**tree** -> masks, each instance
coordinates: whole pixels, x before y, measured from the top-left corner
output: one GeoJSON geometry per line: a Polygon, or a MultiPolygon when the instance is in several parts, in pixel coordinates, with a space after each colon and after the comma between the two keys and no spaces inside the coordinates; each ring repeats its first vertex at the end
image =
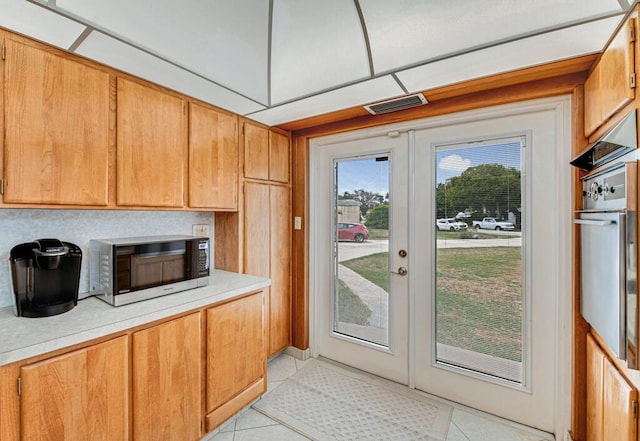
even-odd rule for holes
{"type": "Polygon", "coordinates": [[[505,218],[509,211],[516,212],[521,208],[521,171],[513,167],[505,167],[499,164],[484,164],[468,168],[459,176],[450,178],[444,183],[438,184],[436,190],[437,217],[454,217],[457,213],[462,211],[475,212],[499,218],[505,218]]]}
{"type": "Polygon", "coordinates": [[[377,206],[373,208],[366,214],[365,218],[365,222],[368,228],[385,229],[389,229],[389,207],[388,202],[377,206]]]}
{"type": "Polygon", "coordinates": [[[359,189],[352,192],[345,191],[343,194],[338,196],[338,199],[351,199],[356,201],[360,203],[360,208],[361,216],[364,217],[368,211],[377,206],[383,203],[388,200],[388,193],[386,198],[380,194],[367,191],[363,189],[359,189]]]}

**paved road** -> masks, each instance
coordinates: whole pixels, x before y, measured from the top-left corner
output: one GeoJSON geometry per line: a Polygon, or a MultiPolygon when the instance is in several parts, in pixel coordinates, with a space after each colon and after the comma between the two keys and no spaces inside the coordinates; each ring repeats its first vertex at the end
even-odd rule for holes
{"type": "MultiPolygon", "coordinates": [[[[522,247],[522,240],[520,233],[506,232],[501,232],[491,232],[496,235],[496,239],[438,239],[437,244],[438,248],[468,248],[491,247],[501,247],[505,246],[512,247],[522,247]]],[[[382,252],[387,252],[389,247],[389,240],[368,240],[361,243],[349,242],[339,242],[339,262],[382,252]]]]}

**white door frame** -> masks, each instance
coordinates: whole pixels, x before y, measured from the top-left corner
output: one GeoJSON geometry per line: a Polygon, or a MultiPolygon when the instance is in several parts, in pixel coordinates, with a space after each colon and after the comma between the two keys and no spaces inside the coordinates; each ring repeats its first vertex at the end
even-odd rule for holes
{"type": "MultiPolygon", "coordinates": [[[[572,135],[571,112],[571,96],[565,95],[486,108],[366,129],[314,139],[310,140],[310,182],[315,177],[313,150],[328,142],[332,143],[360,139],[366,137],[381,136],[394,131],[400,132],[439,127],[547,109],[552,109],[557,112],[557,145],[562,147],[558,149],[556,163],[549,163],[561,184],[558,189],[560,193],[557,197],[557,210],[560,215],[556,225],[561,243],[560,254],[557,258],[560,276],[556,282],[559,295],[557,300],[556,315],[551,323],[557,329],[556,340],[553,344],[556,348],[555,382],[556,386],[555,407],[555,434],[558,441],[570,440],[568,433],[571,426],[572,354],[573,350],[572,277],[573,260],[572,255],[572,176],[570,164],[572,135]]],[[[317,296],[314,252],[317,248],[316,237],[316,225],[312,211],[309,220],[309,328],[311,354],[317,357],[316,338],[319,327],[317,321],[317,296]]],[[[415,355],[411,344],[409,352],[409,386],[415,384],[414,359],[415,355]]],[[[410,305],[414,304],[412,297],[414,290],[412,270],[410,266],[410,305]]],[[[410,337],[415,331],[415,317],[410,316],[410,337]]],[[[414,194],[410,183],[410,198],[414,194]]],[[[314,200],[314,195],[310,193],[310,201],[314,200]]],[[[409,176],[410,182],[413,182],[413,176],[409,176]]]]}

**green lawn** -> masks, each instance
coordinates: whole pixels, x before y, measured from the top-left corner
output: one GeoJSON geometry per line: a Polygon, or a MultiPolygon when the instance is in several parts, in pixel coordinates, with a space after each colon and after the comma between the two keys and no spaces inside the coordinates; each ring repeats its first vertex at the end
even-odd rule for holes
{"type": "Polygon", "coordinates": [[[389,291],[388,282],[388,252],[374,254],[342,262],[343,265],[351,269],[388,292],[389,291]]]}
{"type": "Polygon", "coordinates": [[[478,231],[474,229],[466,229],[468,230],[456,231],[442,231],[436,230],[436,235],[438,239],[506,239],[513,238],[510,236],[501,236],[493,234],[489,234],[478,231]]]}
{"type": "Polygon", "coordinates": [[[360,325],[368,325],[368,320],[372,313],[371,309],[341,280],[338,280],[338,303],[337,318],[339,322],[348,323],[352,323],[360,325]]]}
{"type": "Polygon", "coordinates": [[[368,228],[369,233],[370,235],[369,239],[374,240],[384,239],[388,239],[389,235],[389,233],[387,229],[380,229],[368,228]]]}
{"type": "MultiPolygon", "coordinates": [[[[496,248],[469,248],[437,249],[437,291],[436,298],[437,322],[437,341],[449,345],[515,361],[521,361],[522,346],[521,248],[494,247],[496,248]]],[[[388,253],[385,252],[350,260],[342,263],[377,285],[388,291],[388,253]]]]}

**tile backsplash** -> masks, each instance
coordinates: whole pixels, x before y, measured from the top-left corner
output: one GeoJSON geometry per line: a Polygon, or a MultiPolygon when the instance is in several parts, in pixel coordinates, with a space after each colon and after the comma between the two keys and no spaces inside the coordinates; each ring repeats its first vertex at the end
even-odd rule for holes
{"type": "Polygon", "coordinates": [[[0,209],[0,307],[13,305],[9,263],[8,261],[11,248],[19,243],[28,242],[41,238],[55,238],[76,244],[82,249],[83,253],[79,291],[83,293],[89,292],[89,243],[91,239],[156,235],[192,234],[192,224],[210,224],[212,249],[214,245],[214,213],[198,212],[151,211],[71,210],[19,209],[0,209]]]}

